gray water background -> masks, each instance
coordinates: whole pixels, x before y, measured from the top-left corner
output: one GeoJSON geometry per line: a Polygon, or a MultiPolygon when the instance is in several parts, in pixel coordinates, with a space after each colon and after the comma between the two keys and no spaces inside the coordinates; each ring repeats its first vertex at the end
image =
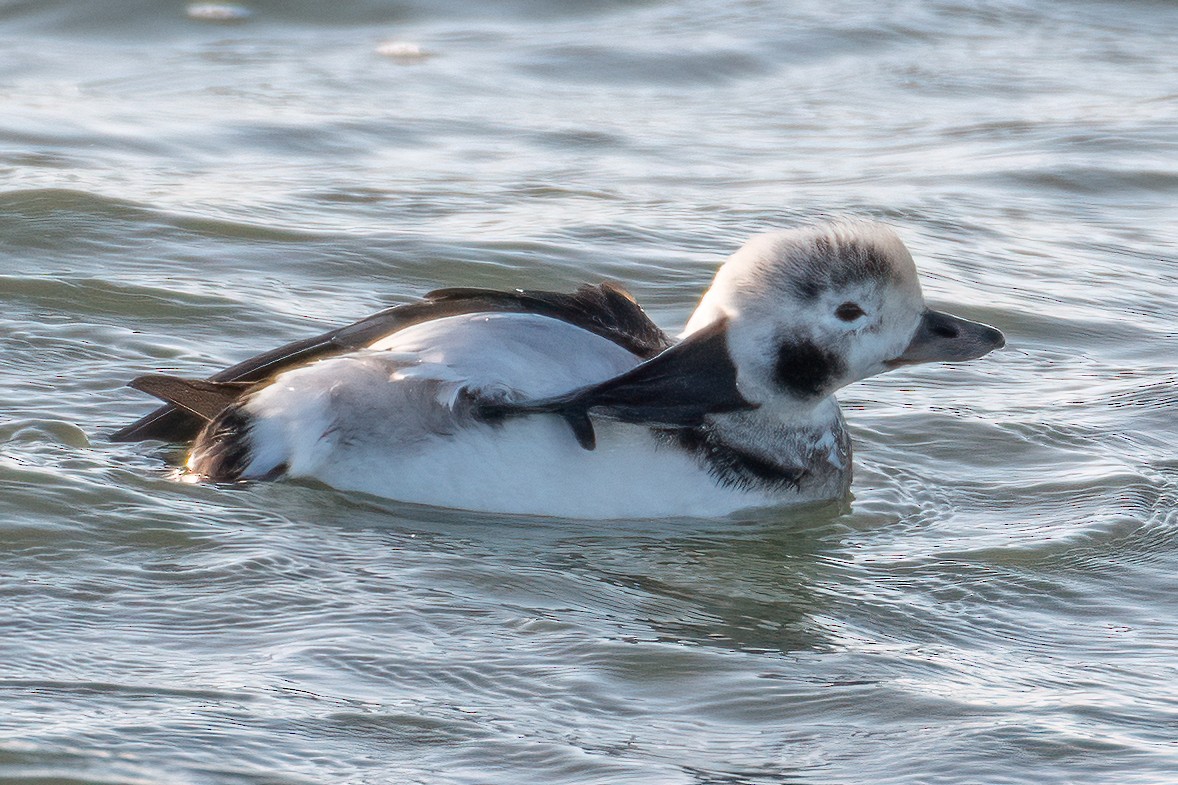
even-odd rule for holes
{"type": "Polygon", "coordinates": [[[1178,783],[1178,377],[1178,4],[1167,2],[744,1],[248,2],[248,18],[217,24],[172,1],[0,2],[0,782],[41,784],[570,783],[698,785],[812,783],[1178,783]],[[857,443],[857,474],[850,503],[709,520],[587,522],[483,516],[397,504],[294,483],[221,487],[175,482],[165,444],[110,444],[103,436],[151,408],[125,381],[157,369],[200,377],[254,353],[449,285],[569,289],[582,281],[623,280],[667,329],[682,324],[719,261],[751,234],[835,213],[874,217],[893,224],[912,248],[932,303],[1003,328],[1009,347],[975,364],[909,369],[853,386],[841,396],[857,443]]]}

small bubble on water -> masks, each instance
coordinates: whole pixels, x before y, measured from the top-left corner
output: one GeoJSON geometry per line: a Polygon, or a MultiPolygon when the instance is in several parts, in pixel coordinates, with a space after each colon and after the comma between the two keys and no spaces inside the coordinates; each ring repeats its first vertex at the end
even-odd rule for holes
{"type": "Polygon", "coordinates": [[[418,44],[412,42],[397,40],[388,40],[377,45],[376,52],[382,56],[402,62],[416,62],[424,60],[431,56],[430,52],[424,49],[418,44]]]}
{"type": "Polygon", "coordinates": [[[194,3],[188,5],[186,11],[188,18],[199,21],[216,22],[237,22],[245,20],[251,16],[251,11],[244,6],[234,4],[218,3],[194,3]]]}

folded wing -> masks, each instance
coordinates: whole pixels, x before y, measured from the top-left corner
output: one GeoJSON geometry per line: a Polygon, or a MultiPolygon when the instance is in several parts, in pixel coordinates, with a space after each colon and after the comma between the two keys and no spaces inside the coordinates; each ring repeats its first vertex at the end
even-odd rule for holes
{"type": "Polygon", "coordinates": [[[507,292],[469,288],[437,290],[428,294],[422,301],[389,308],[350,325],[286,345],[248,359],[203,380],[183,380],[155,375],[137,378],[131,385],[168,402],[144,417],[110,435],[115,442],[154,439],[181,441],[193,438],[212,416],[206,416],[213,401],[228,405],[261,382],[301,364],[365,348],[377,340],[411,326],[445,317],[476,313],[532,313],[561,320],[602,336],[644,359],[653,357],[671,346],[671,339],[650,320],[631,295],[621,286],[608,282],[598,285],[583,285],[573,293],[516,290],[507,292]]]}

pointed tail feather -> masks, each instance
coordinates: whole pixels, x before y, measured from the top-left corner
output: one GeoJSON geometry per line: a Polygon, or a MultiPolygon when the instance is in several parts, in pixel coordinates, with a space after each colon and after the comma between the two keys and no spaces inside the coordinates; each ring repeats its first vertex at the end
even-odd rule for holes
{"type": "Polygon", "coordinates": [[[215,382],[204,380],[183,378],[159,374],[139,376],[127,385],[149,394],[184,410],[206,422],[212,420],[242,397],[255,385],[250,382],[215,382]]]}

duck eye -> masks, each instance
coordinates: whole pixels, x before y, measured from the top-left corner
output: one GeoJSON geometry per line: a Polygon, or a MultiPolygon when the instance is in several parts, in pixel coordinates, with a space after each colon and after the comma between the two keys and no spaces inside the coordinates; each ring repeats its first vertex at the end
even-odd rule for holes
{"type": "Polygon", "coordinates": [[[841,320],[847,322],[853,321],[865,315],[865,311],[857,304],[853,302],[845,302],[836,308],[835,315],[841,320]]]}

